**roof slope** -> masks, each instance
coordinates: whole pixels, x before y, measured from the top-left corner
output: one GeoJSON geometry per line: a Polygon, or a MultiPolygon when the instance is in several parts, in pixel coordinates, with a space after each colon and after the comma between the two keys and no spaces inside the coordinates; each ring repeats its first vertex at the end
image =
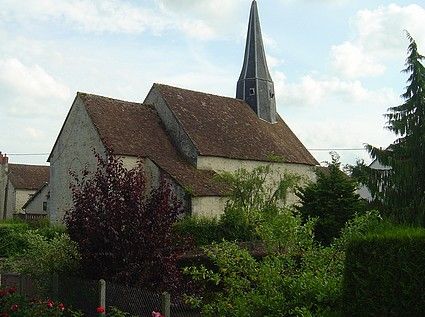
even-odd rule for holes
{"type": "Polygon", "coordinates": [[[79,96],[83,102],[92,121],[106,147],[110,148],[117,155],[145,157],[149,158],[185,188],[190,189],[195,196],[215,196],[224,194],[222,186],[213,180],[214,172],[210,171],[198,170],[184,159],[174,147],[165,130],[159,117],[153,107],[143,104],[123,101],[94,95],[79,93],[79,96]]]}
{"type": "Polygon", "coordinates": [[[158,89],[168,105],[196,147],[200,155],[264,161],[273,161],[271,157],[280,157],[285,162],[312,165],[318,165],[318,163],[286,124],[279,115],[276,124],[271,124],[258,118],[246,102],[241,100],[204,93],[158,84],[154,84],[154,88],[158,89]]]}
{"type": "Polygon", "coordinates": [[[21,189],[36,190],[40,188],[44,184],[49,181],[49,166],[32,165],[14,164],[8,164],[10,174],[9,178],[15,189],[21,189]]]}

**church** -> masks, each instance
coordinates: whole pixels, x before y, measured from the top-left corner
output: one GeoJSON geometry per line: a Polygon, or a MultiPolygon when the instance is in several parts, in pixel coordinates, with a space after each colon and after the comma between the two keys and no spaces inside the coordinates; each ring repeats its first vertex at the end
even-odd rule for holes
{"type": "Polygon", "coordinates": [[[236,85],[236,99],[159,84],[154,84],[142,104],[78,92],[49,156],[50,168],[50,195],[48,207],[51,221],[61,221],[66,211],[71,208],[72,199],[69,187],[71,179],[68,171],[96,170],[96,161],[92,150],[105,155],[110,151],[121,158],[126,168],[134,167],[139,160],[143,163],[148,183],[155,187],[164,176],[172,185],[174,191],[189,213],[206,216],[222,214],[226,201],[226,193],[213,177],[221,171],[231,172],[243,167],[248,170],[267,164],[271,166],[272,176],[277,178],[286,171],[296,173],[310,180],[314,179],[314,166],[319,164],[277,113],[274,86],[267,64],[256,1],[251,6],[244,59],[241,73],[236,85]]]}

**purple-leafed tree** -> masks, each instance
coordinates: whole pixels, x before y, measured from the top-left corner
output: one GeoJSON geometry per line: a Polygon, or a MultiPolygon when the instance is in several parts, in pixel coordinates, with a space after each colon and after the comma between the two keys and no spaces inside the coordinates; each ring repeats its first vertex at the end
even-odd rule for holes
{"type": "Polygon", "coordinates": [[[181,205],[171,190],[170,184],[163,180],[157,189],[151,189],[146,183],[146,179],[141,163],[133,169],[127,170],[120,159],[110,154],[105,159],[101,155],[95,154],[98,162],[97,169],[93,174],[85,170],[80,177],[74,172],[70,172],[75,178],[70,187],[72,191],[73,206],[65,217],[65,222],[72,240],[77,242],[81,253],[83,273],[92,278],[100,278],[113,279],[132,285],[137,285],[157,290],[168,290],[177,286],[181,276],[177,266],[177,257],[184,251],[188,245],[173,235],[172,225],[183,211],[181,205]]]}

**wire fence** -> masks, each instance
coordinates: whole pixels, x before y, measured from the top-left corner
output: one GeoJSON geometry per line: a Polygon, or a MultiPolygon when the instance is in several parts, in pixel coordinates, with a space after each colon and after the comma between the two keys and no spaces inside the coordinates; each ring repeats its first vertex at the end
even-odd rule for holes
{"type": "Polygon", "coordinates": [[[50,298],[63,303],[68,307],[74,310],[80,310],[88,317],[97,317],[96,307],[100,306],[111,307],[115,307],[120,310],[139,317],[151,316],[152,311],[160,311],[167,317],[200,317],[199,311],[193,309],[179,300],[171,299],[168,293],[163,294],[152,292],[136,287],[131,287],[114,282],[90,280],[64,276],[52,276],[36,281],[28,277],[22,275],[11,273],[1,274],[0,282],[2,287],[15,287],[19,293],[26,296],[31,299],[36,298],[50,298]]]}

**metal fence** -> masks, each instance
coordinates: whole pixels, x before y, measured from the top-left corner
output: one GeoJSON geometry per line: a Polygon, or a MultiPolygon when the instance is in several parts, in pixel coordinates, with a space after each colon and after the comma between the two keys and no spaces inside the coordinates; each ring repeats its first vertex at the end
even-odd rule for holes
{"type": "Polygon", "coordinates": [[[115,307],[121,310],[140,317],[151,316],[152,311],[160,311],[165,317],[200,317],[199,312],[190,308],[179,300],[172,299],[169,293],[159,294],[135,287],[131,287],[117,283],[102,280],[98,281],[94,280],[80,279],[74,277],[54,276],[44,279],[40,286],[40,281],[36,282],[29,278],[18,274],[7,273],[1,275],[0,281],[2,287],[16,287],[18,292],[30,298],[50,298],[62,302],[68,307],[75,310],[81,310],[87,317],[98,316],[96,312],[96,307],[100,306],[109,307],[115,307]]]}

